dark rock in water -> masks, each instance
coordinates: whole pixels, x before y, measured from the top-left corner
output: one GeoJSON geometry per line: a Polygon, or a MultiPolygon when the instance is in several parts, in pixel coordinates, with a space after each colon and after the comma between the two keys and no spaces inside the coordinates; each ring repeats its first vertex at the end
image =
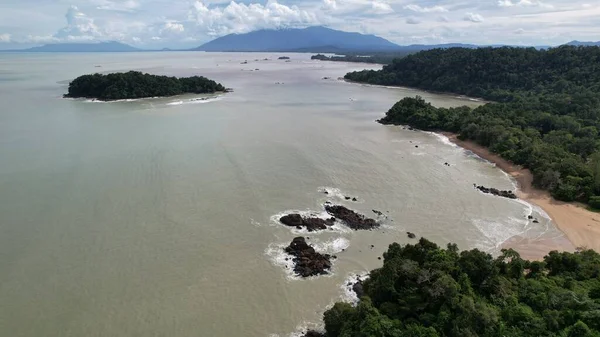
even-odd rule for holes
{"type": "Polygon", "coordinates": [[[357,213],[343,206],[339,205],[326,205],[325,208],[326,211],[333,216],[344,221],[347,226],[355,230],[368,230],[381,226],[374,219],[368,218],[363,215],[357,213]]]}
{"type": "Polygon", "coordinates": [[[294,227],[298,229],[302,229],[304,227],[310,232],[327,229],[330,226],[334,225],[335,218],[331,218],[326,220],[319,218],[305,218],[298,214],[290,214],[284,216],[280,218],[280,222],[287,226],[294,227]]]}
{"type": "Polygon", "coordinates": [[[533,219],[533,217],[534,216],[530,215],[527,217],[529,220],[533,219]]]}
{"type": "Polygon", "coordinates": [[[357,281],[352,287],[352,289],[356,294],[359,299],[365,295],[364,289],[363,286],[363,281],[359,280],[357,280],[357,281]]]}
{"type": "Polygon", "coordinates": [[[280,222],[287,226],[302,226],[303,222],[303,217],[299,214],[289,214],[280,218],[280,222]]]}
{"type": "Polygon", "coordinates": [[[415,144],[415,148],[418,148],[420,146],[416,145],[415,144]]]}
{"type": "Polygon", "coordinates": [[[534,222],[532,223],[538,223],[540,222],[536,219],[532,221],[534,222]]]}
{"type": "Polygon", "coordinates": [[[355,197],[351,199],[353,200],[352,201],[356,202],[357,201],[358,201],[356,197],[355,197]]]}
{"type": "Polygon", "coordinates": [[[302,337],[325,337],[325,335],[324,334],[314,330],[310,330],[306,332],[302,337]]]}
{"type": "Polygon", "coordinates": [[[371,244],[371,248],[374,248],[376,246],[372,245],[371,244]]]}
{"type": "Polygon", "coordinates": [[[326,201],[325,204],[331,204],[331,202],[330,201],[326,201]]]}
{"type": "Polygon", "coordinates": [[[407,234],[408,238],[412,239],[416,238],[416,235],[415,234],[411,232],[407,232],[407,234]]]}
{"type": "Polygon", "coordinates": [[[412,131],[415,130],[413,127],[408,127],[408,130],[412,131]]]}
{"type": "Polygon", "coordinates": [[[484,193],[507,198],[512,199],[517,199],[517,197],[514,193],[513,191],[507,190],[499,190],[495,188],[488,188],[483,186],[479,186],[475,184],[474,183],[475,188],[484,193]]]}
{"type": "Polygon", "coordinates": [[[325,190],[324,193],[325,194],[329,194],[329,192],[325,190]]]}
{"type": "Polygon", "coordinates": [[[306,241],[304,237],[295,237],[289,246],[285,248],[286,253],[294,256],[293,262],[295,263],[294,272],[301,277],[307,277],[319,275],[328,274],[328,272],[331,268],[330,256],[326,254],[321,254],[315,251],[306,241]]]}
{"type": "Polygon", "coordinates": [[[383,213],[381,211],[375,210],[373,208],[372,212],[377,215],[379,216],[383,216],[383,213]]]}
{"type": "Polygon", "coordinates": [[[349,200],[352,198],[347,196],[346,195],[345,200],[349,200]]]}
{"type": "Polygon", "coordinates": [[[379,257],[378,256],[378,260],[381,260],[383,258],[379,257]]]}

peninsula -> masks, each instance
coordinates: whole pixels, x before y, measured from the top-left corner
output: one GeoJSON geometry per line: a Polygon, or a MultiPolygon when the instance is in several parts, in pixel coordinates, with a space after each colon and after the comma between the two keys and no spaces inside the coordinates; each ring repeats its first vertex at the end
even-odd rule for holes
{"type": "Polygon", "coordinates": [[[84,75],[75,79],[69,84],[68,93],[63,96],[67,98],[91,98],[106,101],[125,99],[135,99],[153,97],[165,97],[178,95],[187,93],[200,94],[205,94],[219,92],[225,92],[226,88],[219,83],[201,76],[197,76],[182,78],[153,75],[134,71],[130,71],[126,73],[120,73],[84,75]]]}

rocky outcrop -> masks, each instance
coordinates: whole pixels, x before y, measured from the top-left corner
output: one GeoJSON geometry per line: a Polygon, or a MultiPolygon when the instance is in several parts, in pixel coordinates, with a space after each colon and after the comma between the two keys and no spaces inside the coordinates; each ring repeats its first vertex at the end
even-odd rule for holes
{"type": "Polygon", "coordinates": [[[324,334],[314,330],[309,330],[301,337],[325,337],[325,335],[324,334]]]}
{"type": "Polygon", "coordinates": [[[331,268],[331,261],[330,263],[331,256],[327,254],[321,254],[315,251],[306,241],[304,237],[295,237],[289,246],[285,248],[286,253],[294,256],[293,262],[295,263],[294,272],[301,277],[307,277],[319,275],[328,274],[328,272],[331,268]]]}
{"type": "Polygon", "coordinates": [[[415,234],[411,232],[407,232],[407,234],[408,238],[412,239],[416,238],[416,235],[415,234]]]}
{"type": "Polygon", "coordinates": [[[507,198],[512,199],[517,199],[517,197],[513,191],[507,190],[501,190],[494,188],[490,188],[483,186],[479,186],[475,184],[474,183],[475,188],[484,193],[507,198]]]}
{"type": "Polygon", "coordinates": [[[363,215],[357,213],[343,206],[339,205],[326,205],[325,208],[327,212],[336,218],[344,221],[347,226],[355,230],[369,230],[381,226],[374,219],[368,218],[363,215]]]}
{"type": "Polygon", "coordinates": [[[324,230],[334,225],[335,218],[326,219],[326,220],[320,218],[312,217],[305,218],[298,214],[289,214],[280,218],[280,222],[287,226],[294,227],[299,228],[297,229],[306,228],[310,232],[324,230]]]}

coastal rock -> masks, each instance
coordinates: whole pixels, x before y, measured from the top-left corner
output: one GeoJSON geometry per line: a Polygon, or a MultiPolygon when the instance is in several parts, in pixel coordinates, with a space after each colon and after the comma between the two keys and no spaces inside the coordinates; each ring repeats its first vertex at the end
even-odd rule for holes
{"type": "Polygon", "coordinates": [[[339,205],[326,205],[325,209],[328,213],[337,218],[344,221],[347,226],[355,230],[368,230],[381,226],[374,219],[368,218],[363,215],[357,213],[343,206],[339,205]]]}
{"type": "Polygon", "coordinates": [[[479,186],[475,184],[475,188],[484,193],[507,198],[512,199],[517,199],[517,197],[514,193],[513,191],[507,190],[501,190],[494,188],[490,188],[483,186],[479,186]]]}
{"type": "Polygon", "coordinates": [[[314,330],[309,330],[301,337],[325,337],[325,335],[324,334],[314,330]]]}
{"type": "Polygon", "coordinates": [[[411,232],[407,232],[407,234],[408,238],[412,239],[416,238],[416,235],[415,234],[411,232]]]}
{"type": "Polygon", "coordinates": [[[294,272],[301,277],[307,277],[319,275],[328,274],[328,272],[331,268],[330,256],[326,254],[321,254],[315,251],[306,241],[304,237],[295,237],[289,246],[285,248],[285,252],[293,256],[294,256],[293,262],[295,263],[294,272]]]}
{"type": "Polygon", "coordinates": [[[352,201],[357,202],[358,201],[356,197],[352,198],[352,201]]]}
{"type": "Polygon", "coordinates": [[[356,294],[359,299],[365,295],[363,284],[363,281],[359,280],[357,280],[357,281],[352,287],[352,289],[356,294]]]}
{"type": "Polygon", "coordinates": [[[310,232],[324,230],[331,226],[333,226],[336,218],[330,218],[325,220],[320,218],[312,217],[305,218],[298,214],[289,214],[280,218],[280,222],[285,225],[291,227],[295,227],[298,229],[306,228],[310,232]]]}
{"type": "Polygon", "coordinates": [[[536,218],[535,220],[534,218],[533,223],[539,223],[539,222],[536,218]]]}
{"type": "Polygon", "coordinates": [[[380,211],[374,209],[371,211],[375,214],[379,216],[383,216],[383,213],[380,211]]]}

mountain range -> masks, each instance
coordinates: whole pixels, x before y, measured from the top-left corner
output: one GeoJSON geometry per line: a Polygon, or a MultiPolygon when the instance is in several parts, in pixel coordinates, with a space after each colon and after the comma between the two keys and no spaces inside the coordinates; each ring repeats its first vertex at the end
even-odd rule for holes
{"type": "Polygon", "coordinates": [[[233,51],[237,52],[246,51],[259,51],[266,52],[275,51],[279,52],[304,50],[309,51],[320,51],[324,49],[333,49],[349,51],[365,50],[374,51],[385,51],[398,49],[399,46],[383,38],[372,35],[366,35],[358,33],[339,31],[324,27],[319,26],[300,29],[259,30],[244,34],[231,34],[218,38],[192,50],[205,51],[233,51]]]}
{"type": "MultiPolygon", "coordinates": [[[[401,46],[377,36],[357,33],[340,31],[320,26],[300,29],[264,29],[242,34],[230,34],[216,39],[187,51],[230,52],[297,52],[336,53],[340,54],[356,52],[392,52],[409,53],[438,48],[451,48],[455,47],[472,48],[484,47],[480,45],[456,43],[427,45],[417,44],[401,46]]],[[[132,52],[149,51],[140,49],[115,41],[110,42],[49,44],[43,46],[26,49],[5,51],[3,52],[132,52]]],[[[572,41],[565,44],[573,46],[600,46],[600,42],[590,42],[572,41]]],[[[550,46],[536,46],[536,48],[547,48],[550,46]]],[[[170,49],[163,49],[163,51],[170,51],[170,49]]],[[[498,47],[503,45],[492,45],[498,47]]]]}

